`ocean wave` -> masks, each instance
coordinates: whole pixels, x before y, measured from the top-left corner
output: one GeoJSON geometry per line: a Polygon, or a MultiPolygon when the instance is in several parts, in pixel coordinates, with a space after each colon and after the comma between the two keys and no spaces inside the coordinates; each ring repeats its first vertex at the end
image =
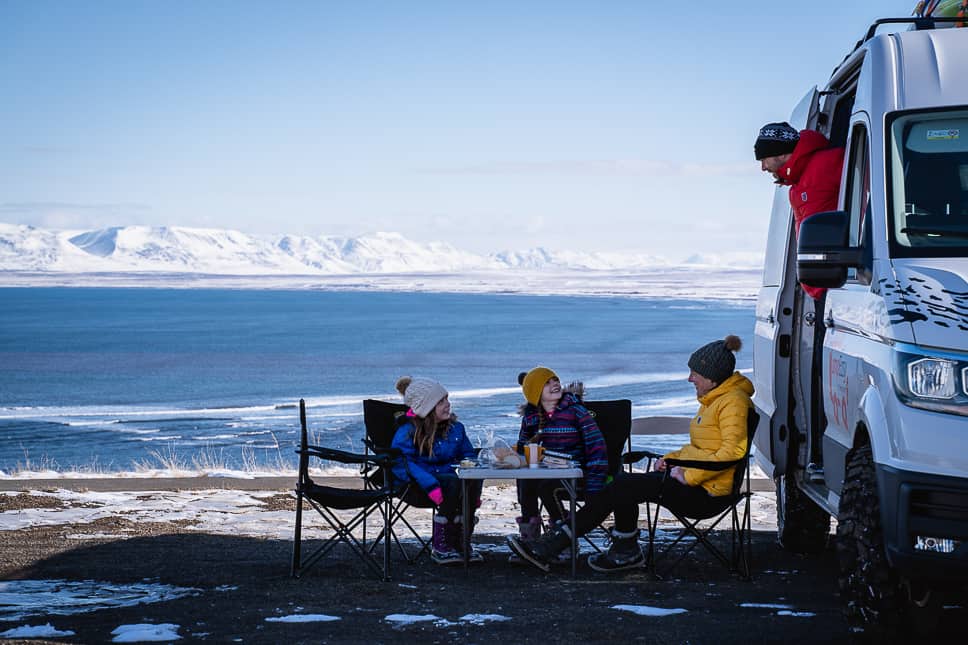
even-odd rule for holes
{"type": "Polygon", "coordinates": [[[69,419],[71,424],[80,425],[92,418],[100,418],[100,423],[110,422],[117,423],[138,423],[174,420],[192,420],[193,414],[200,420],[219,420],[218,415],[223,415],[227,412],[248,413],[261,411],[268,412],[275,410],[275,405],[261,404],[260,405],[227,407],[179,408],[96,406],[37,406],[20,410],[15,413],[0,412],[0,419],[22,419],[51,417],[69,419]],[[129,417],[148,417],[133,420],[129,417]],[[153,420],[152,416],[161,417],[153,420]],[[202,418],[197,415],[207,415],[202,418]]]}
{"type": "Polygon", "coordinates": [[[698,403],[694,396],[685,396],[683,397],[672,397],[655,401],[633,405],[633,417],[640,416],[649,416],[649,414],[661,411],[663,412],[684,411],[691,413],[697,409],[698,403]]]}
{"type": "Polygon", "coordinates": [[[646,373],[615,373],[592,377],[584,381],[585,387],[613,387],[631,385],[685,381],[689,370],[685,370],[674,372],[646,373]]]}

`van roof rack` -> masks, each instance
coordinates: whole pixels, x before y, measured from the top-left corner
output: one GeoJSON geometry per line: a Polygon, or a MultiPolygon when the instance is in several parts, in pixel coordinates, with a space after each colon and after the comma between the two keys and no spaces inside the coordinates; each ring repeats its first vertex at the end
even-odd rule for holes
{"type": "Polygon", "coordinates": [[[968,22],[968,18],[952,16],[925,17],[917,16],[902,18],[884,18],[876,20],[869,28],[862,40],[858,42],[858,47],[875,36],[878,27],[884,24],[913,24],[915,30],[927,30],[936,28],[936,23],[952,23],[959,22],[963,23],[968,22]]]}
{"type": "Polygon", "coordinates": [[[910,24],[914,26],[914,30],[931,30],[936,28],[937,23],[964,23],[968,24],[968,18],[964,17],[940,16],[935,17],[929,16],[909,16],[911,17],[889,18],[885,18],[877,19],[868,29],[863,38],[857,41],[854,47],[847,54],[844,58],[833,70],[834,75],[848,59],[865,43],[877,35],[877,30],[881,25],[890,24],[910,24]]]}

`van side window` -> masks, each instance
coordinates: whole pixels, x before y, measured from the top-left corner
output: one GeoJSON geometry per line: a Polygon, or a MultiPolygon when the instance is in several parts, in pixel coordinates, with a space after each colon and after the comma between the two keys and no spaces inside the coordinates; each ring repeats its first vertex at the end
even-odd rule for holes
{"type": "Polygon", "coordinates": [[[871,192],[870,153],[866,127],[862,124],[855,124],[852,134],[847,178],[846,207],[850,220],[849,242],[851,246],[864,248],[864,266],[858,270],[852,268],[848,274],[848,280],[870,285],[872,256],[871,250],[872,238],[869,231],[870,199],[871,192]]]}

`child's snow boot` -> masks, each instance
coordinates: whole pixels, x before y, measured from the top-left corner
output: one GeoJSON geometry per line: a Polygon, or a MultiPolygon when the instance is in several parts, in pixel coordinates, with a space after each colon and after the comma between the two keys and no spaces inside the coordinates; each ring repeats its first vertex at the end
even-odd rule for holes
{"type": "Polygon", "coordinates": [[[462,562],[463,560],[461,555],[454,546],[455,542],[451,536],[453,524],[445,517],[438,515],[434,517],[432,541],[431,558],[436,564],[453,564],[462,562]]]}
{"type": "Polygon", "coordinates": [[[550,566],[557,558],[560,553],[571,546],[572,540],[569,527],[559,522],[548,532],[531,542],[525,541],[518,536],[512,536],[508,538],[508,545],[514,553],[527,562],[546,572],[550,571],[550,566]]]}
{"type": "MultiPolygon", "coordinates": [[[[539,538],[542,532],[542,525],[540,517],[535,516],[527,517],[520,516],[515,518],[519,531],[519,540],[526,542],[533,542],[539,538]]],[[[511,563],[519,563],[525,561],[513,551],[507,560],[511,563]]],[[[546,528],[547,532],[551,528],[546,528]]]]}
{"type": "Polygon", "coordinates": [[[514,518],[518,526],[520,539],[533,542],[540,537],[542,530],[542,526],[540,518],[536,516],[527,518],[521,516],[514,518]]]}

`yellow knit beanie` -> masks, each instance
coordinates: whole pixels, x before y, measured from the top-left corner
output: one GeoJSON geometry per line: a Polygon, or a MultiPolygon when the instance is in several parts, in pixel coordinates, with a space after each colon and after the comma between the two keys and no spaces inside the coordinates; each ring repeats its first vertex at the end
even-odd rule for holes
{"type": "Polygon", "coordinates": [[[548,381],[553,378],[558,378],[555,372],[546,367],[538,366],[525,373],[525,372],[520,373],[518,379],[519,384],[521,384],[524,395],[527,402],[533,405],[537,405],[540,401],[543,388],[548,381]]]}

